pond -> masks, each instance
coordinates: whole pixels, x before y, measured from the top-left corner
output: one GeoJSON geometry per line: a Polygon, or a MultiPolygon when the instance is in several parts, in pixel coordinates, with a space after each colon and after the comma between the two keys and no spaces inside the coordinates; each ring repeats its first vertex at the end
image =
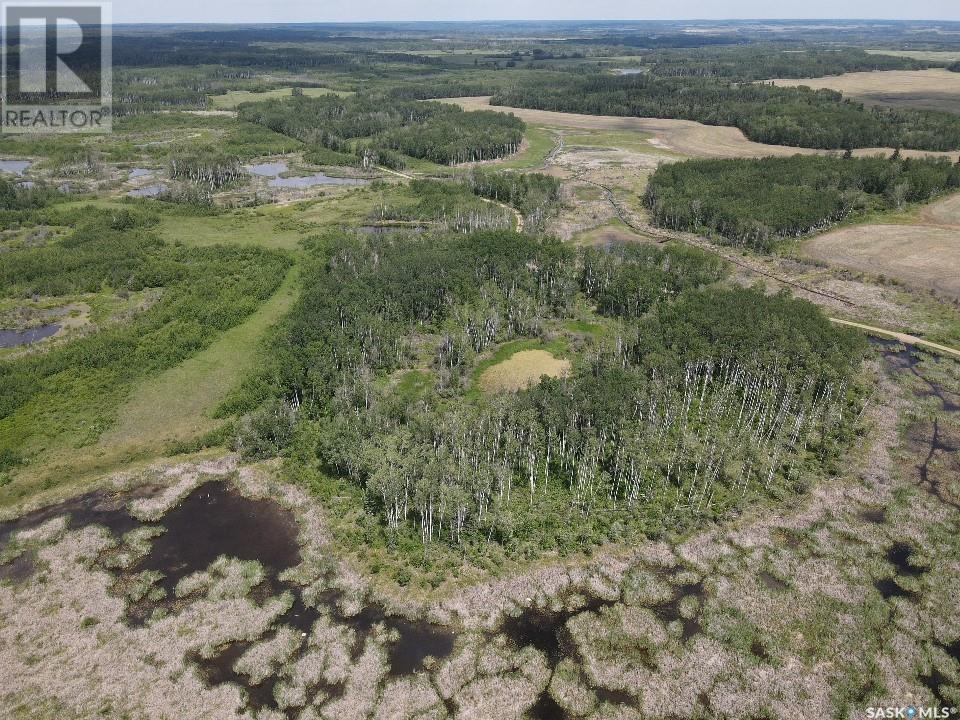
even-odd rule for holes
{"type": "Polygon", "coordinates": [[[307,176],[289,177],[277,177],[269,181],[270,187],[283,188],[307,188],[319,185],[348,185],[352,186],[361,185],[366,185],[368,181],[359,179],[332,177],[319,172],[307,176]]]}
{"type": "Polygon", "coordinates": [[[12,330],[0,329],[0,348],[10,348],[34,343],[38,341],[54,335],[59,331],[60,326],[56,324],[50,324],[24,330],[12,330]]]}
{"type": "Polygon", "coordinates": [[[283,161],[252,164],[245,166],[250,173],[258,177],[271,178],[268,186],[278,188],[308,188],[320,185],[364,185],[369,181],[351,178],[332,177],[320,172],[302,176],[281,177],[282,174],[289,172],[288,162],[283,161]]]}
{"type": "Polygon", "coordinates": [[[132,168],[129,172],[129,179],[131,180],[139,178],[152,176],[157,170],[145,168],[132,168]]]}
{"type": "Polygon", "coordinates": [[[0,160],[0,171],[5,172],[12,173],[21,177],[27,169],[33,164],[32,161],[24,160],[0,160]]]}
{"type": "Polygon", "coordinates": [[[277,177],[283,173],[288,171],[288,164],[284,161],[278,161],[276,162],[267,162],[252,164],[244,167],[252,174],[261,177],[277,177]]]}
{"type": "Polygon", "coordinates": [[[167,191],[167,186],[161,183],[147,186],[129,191],[126,196],[133,197],[155,197],[167,191]]]}

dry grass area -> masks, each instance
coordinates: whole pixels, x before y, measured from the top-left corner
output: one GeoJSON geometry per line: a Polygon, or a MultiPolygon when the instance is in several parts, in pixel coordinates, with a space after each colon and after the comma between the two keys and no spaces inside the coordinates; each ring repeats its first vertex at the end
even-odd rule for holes
{"type": "Polygon", "coordinates": [[[569,360],[557,358],[546,350],[523,350],[515,353],[509,358],[488,368],[479,378],[479,385],[485,392],[497,392],[521,390],[537,383],[542,376],[557,377],[564,377],[569,374],[571,365],[569,360]]]}
{"type": "Polygon", "coordinates": [[[662,242],[658,239],[636,232],[617,219],[610,223],[579,234],[574,239],[579,244],[605,248],[625,243],[640,242],[662,242]]]}
{"type": "Polygon", "coordinates": [[[960,193],[951,196],[930,204],[923,208],[920,214],[920,219],[926,224],[951,226],[960,230],[960,193]]]}
{"type": "Polygon", "coordinates": [[[960,74],[940,68],[926,70],[857,72],[819,78],[795,79],[778,79],[773,81],[776,85],[788,87],[804,85],[815,89],[826,88],[842,92],[846,96],[868,104],[888,106],[915,107],[955,112],[960,112],[960,74]]]}
{"type": "MultiPolygon", "coordinates": [[[[527,122],[557,128],[643,133],[650,137],[646,139],[652,154],[662,150],[665,155],[709,158],[783,156],[824,153],[824,151],[758,143],[748,140],[740,130],[732,127],[712,126],[685,120],[586,115],[517,108],[490,106],[488,97],[462,97],[443,100],[455,103],[468,110],[491,109],[513,114],[527,122]]],[[[954,155],[950,153],[904,150],[900,153],[905,156],[954,155]]],[[[893,150],[880,148],[864,148],[855,151],[855,155],[870,155],[893,150]]]]}
{"type": "Polygon", "coordinates": [[[886,275],[916,286],[932,289],[955,298],[960,298],[960,230],[932,227],[891,225],[861,225],[842,229],[816,237],[805,244],[805,252],[815,258],[837,265],[879,275],[886,275]]]}
{"type": "Polygon", "coordinates": [[[894,278],[910,285],[932,290],[952,298],[960,300],[960,193],[931,204],[920,212],[917,224],[874,224],[845,227],[816,237],[804,243],[804,251],[808,256],[837,266],[894,278]]]}

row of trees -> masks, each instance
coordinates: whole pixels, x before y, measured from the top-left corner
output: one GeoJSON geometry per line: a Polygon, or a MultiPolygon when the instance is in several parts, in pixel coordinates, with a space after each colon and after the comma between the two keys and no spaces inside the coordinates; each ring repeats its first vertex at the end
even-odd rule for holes
{"type": "Polygon", "coordinates": [[[738,127],[750,140],[773,144],[826,149],[845,149],[865,147],[897,147],[942,151],[960,148],[960,116],[948,112],[902,108],[868,108],[860,103],[845,100],[839,92],[801,87],[787,88],[764,84],[745,84],[713,79],[656,77],[648,75],[613,76],[597,74],[585,76],[569,76],[562,80],[528,80],[491,97],[492,104],[545,110],[604,115],[688,119],[708,124],[738,127]]]}
{"type": "Polygon", "coordinates": [[[499,158],[517,151],[523,138],[524,122],[512,116],[489,111],[467,112],[450,104],[413,102],[378,96],[357,96],[342,98],[331,96],[296,97],[283,101],[276,100],[242,105],[239,110],[240,118],[261,124],[279,133],[341,153],[354,153],[362,157],[367,153],[398,153],[443,164],[450,164],[499,158]]]}
{"type": "Polygon", "coordinates": [[[653,75],[664,77],[722,78],[743,82],[777,78],[814,78],[853,72],[927,69],[935,64],[927,61],[898,56],[869,53],[860,48],[824,48],[811,45],[792,43],[786,44],[754,43],[743,45],[704,47],[681,50],[662,50],[644,55],[643,60],[653,75]]]}
{"type": "Polygon", "coordinates": [[[230,184],[246,178],[248,174],[237,157],[229,155],[214,149],[201,147],[173,153],[168,161],[168,170],[170,178],[186,180],[205,187],[211,191],[221,189],[230,184]]]}
{"type": "Polygon", "coordinates": [[[661,166],[650,179],[645,198],[653,223],[664,227],[718,235],[733,243],[768,251],[779,239],[821,231],[833,223],[868,211],[898,209],[906,203],[926,201],[941,193],[960,187],[960,166],[945,159],[862,158],[799,155],[754,159],[696,160],[661,166]]]}

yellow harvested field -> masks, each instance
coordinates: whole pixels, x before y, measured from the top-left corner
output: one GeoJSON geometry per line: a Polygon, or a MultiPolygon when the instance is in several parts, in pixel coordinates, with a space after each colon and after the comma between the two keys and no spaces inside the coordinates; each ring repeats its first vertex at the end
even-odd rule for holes
{"type": "Polygon", "coordinates": [[[514,353],[510,358],[488,368],[480,377],[478,382],[482,390],[489,392],[512,391],[524,389],[538,383],[542,376],[557,377],[567,377],[571,366],[569,360],[557,358],[545,350],[525,350],[514,353]]]}
{"type": "Polygon", "coordinates": [[[951,227],[920,225],[864,225],[839,229],[809,240],[804,247],[805,252],[812,257],[836,265],[898,279],[910,285],[933,290],[960,299],[960,227],[951,227]]]}
{"type": "MultiPolygon", "coordinates": [[[[712,126],[686,120],[587,115],[518,108],[491,106],[488,97],[461,97],[442,100],[457,104],[468,110],[495,110],[511,113],[529,123],[551,127],[642,133],[648,136],[645,140],[651,147],[651,152],[662,150],[674,155],[709,158],[783,156],[836,152],[758,143],[748,140],[740,130],[732,127],[712,126]]],[[[888,148],[865,148],[854,151],[856,155],[869,155],[894,152],[888,148]]],[[[902,156],[944,155],[953,157],[957,153],[944,153],[904,150],[902,156]]],[[[956,74],[959,82],[960,74],[956,74]]]]}
{"type": "Polygon", "coordinates": [[[807,79],[780,79],[772,81],[777,85],[787,87],[804,85],[815,89],[825,88],[839,91],[847,96],[868,104],[888,106],[906,106],[960,112],[960,74],[940,68],[926,70],[908,71],[882,71],[847,73],[842,75],[807,79]]]}
{"type": "Polygon", "coordinates": [[[923,60],[946,62],[960,61],[960,51],[918,51],[891,49],[866,49],[867,54],[874,54],[885,55],[923,60]]]}

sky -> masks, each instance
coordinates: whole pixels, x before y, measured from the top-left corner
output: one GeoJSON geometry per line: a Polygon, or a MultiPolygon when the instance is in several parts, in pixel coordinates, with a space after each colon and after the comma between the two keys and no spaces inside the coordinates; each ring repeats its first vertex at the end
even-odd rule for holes
{"type": "Polygon", "coordinates": [[[163,0],[113,0],[113,16],[116,23],[155,22],[340,22],[420,20],[571,20],[584,19],[607,20],[734,19],[751,18],[844,18],[960,20],[960,0],[763,0],[576,0],[202,0],[163,0]]]}

